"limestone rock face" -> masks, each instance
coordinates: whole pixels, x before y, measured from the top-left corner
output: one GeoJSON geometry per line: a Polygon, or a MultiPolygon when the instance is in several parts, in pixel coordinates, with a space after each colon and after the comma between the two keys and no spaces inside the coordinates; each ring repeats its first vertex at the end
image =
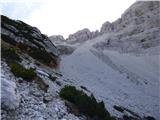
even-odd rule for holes
{"type": "Polygon", "coordinates": [[[115,21],[111,23],[107,21],[102,26],[99,33],[99,30],[92,32],[88,29],[87,28],[80,30],[73,34],[70,34],[68,38],[65,41],[62,36],[56,37],[54,37],[54,40],[58,45],[69,46],[71,45],[77,48],[80,45],[86,41],[91,40],[97,37],[103,36],[104,40],[94,43],[94,47],[98,49],[112,49],[117,50],[121,52],[140,52],[141,50],[160,45],[160,17],[159,18],[160,12],[159,8],[160,6],[160,2],[158,1],[140,1],[136,2],[132,5],[122,14],[120,18],[115,21]]]}
{"type": "MultiPolygon", "coordinates": [[[[15,81],[9,76],[4,73],[3,69],[2,68],[1,79],[1,105],[2,109],[11,110],[16,110],[14,109],[18,108],[20,100],[19,94],[16,92],[17,87],[15,81]]],[[[5,66],[7,65],[5,64],[4,64],[5,66]]]]}
{"type": "Polygon", "coordinates": [[[137,2],[136,2],[122,14],[121,18],[112,23],[108,22],[105,22],[102,26],[100,32],[102,34],[106,34],[104,41],[100,43],[96,43],[95,46],[96,48],[103,49],[110,48],[118,50],[124,52],[133,52],[138,51],[136,52],[142,51],[140,50],[160,45],[160,38],[159,40],[160,34],[160,16],[159,18],[160,12],[159,8],[160,6],[160,2],[158,1],[148,1],[150,2],[144,1],[139,1],[137,2]]]}
{"type": "Polygon", "coordinates": [[[59,35],[52,35],[54,36],[50,36],[49,38],[55,45],[65,42],[65,40],[63,36],[59,35]]]}
{"type": "Polygon", "coordinates": [[[101,28],[101,32],[102,34],[106,32],[106,33],[109,32],[113,32],[113,27],[112,23],[111,23],[107,21],[107,22],[104,23],[101,28]]]}
{"type": "Polygon", "coordinates": [[[143,31],[150,28],[160,27],[160,17],[157,16],[160,14],[159,6],[160,8],[160,3],[157,1],[143,2],[145,1],[140,1],[135,3],[132,6],[126,10],[119,19],[112,23],[108,22],[108,21],[103,24],[100,31],[101,33],[114,32],[119,32],[123,30],[127,31],[127,29],[132,29],[132,31],[142,32],[143,31]]]}
{"type": "Polygon", "coordinates": [[[81,30],[76,32],[77,33],[72,34],[71,33],[67,39],[66,39],[68,43],[74,44],[75,43],[82,43],[90,39],[92,39],[98,36],[99,32],[98,30],[93,32],[90,31],[90,30],[86,28],[81,30]]]}
{"type": "Polygon", "coordinates": [[[48,52],[53,54],[54,56],[58,56],[58,51],[56,47],[55,46],[46,35],[42,34],[38,28],[34,27],[31,26],[21,21],[9,19],[8,17],[1,15],[1,35],[2,39],[9,43],[14,45],[21,44],[29,46],[38,48],[40,49],[44,49],[48,52]]]}
{"type": "MultiPolygon", "coordinates": [[[[159,106],[159,96],[158,91],[159,87],[158,85],[159,67],[160,47],[160,1],[140,1],[133,4],[119,19],[112,23],[108,22],[104,23],[101,29],[99,36],[93,39],[88,40],[76,48],[76,49],[71,55],[67,56],[62,59],[60,68],[64,76],[70,77],[71,81],[77,85],[81,84],[85,86],[89,90],[93,92],[97,97],[102,99],[110,112],[120,117],[121,120],[130,119],[122,115],[125,111],[122,113],[115,111],[116,110],[112,107],[117,104],[137,113],[141,117],[134,119],[136,120],[140,119],[145,120],[144,116],[153,116],[151,117],[146,117],[146,119],[154,119],[159,120],[160,116],[158,112],[159,106]]],[[[128,115],[130,116],[130,112],[128,115]]]]}
{"type": "Polygon", "coordinates": [[[16,90],[15,92],[16,85],[13,81],[9,81],[5,79],[2,79],[1,83],[2,83],[1,91],[2,89],[1,93],[2,92],[1,96],[2,95],[1,99],[2,107],[3,108],[7,109],[12,110],[16,109],[19,105],[19,98],[17,97],[16,90]]]}
{"type": "Polygon", "coordinates": [[[60,55],[67,54],[71,54],[77,47],[85,42],[85,41],[90,40],[98,36],[99,35],[100,35],[99,31],[98,30],[91,32],[89,29],[85,28],[85,29],[80,30],[73,34],[70,34],[68,38],[66,39],[64,39],[64,37],[60,35],[54,35],[49,37],[52,42],[53,43],[55,44],[58,50],[60,55]]]}

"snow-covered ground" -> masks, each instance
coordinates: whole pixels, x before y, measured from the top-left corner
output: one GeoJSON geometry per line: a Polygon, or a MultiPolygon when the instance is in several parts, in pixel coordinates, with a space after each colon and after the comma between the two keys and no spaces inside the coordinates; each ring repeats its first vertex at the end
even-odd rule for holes
{"type": "Polygon", "coordinates": [[[119,53],[118,51],[108,50],[107,49],[103,50],[94,49],[93,45],[98,42],[103,41],[107,34],[96,38],[90,41],[90,40],[86,42],[79,47],[70,55],[66,56],[62,56],[60,66],[60,70],[62,73],[64,78],[68,78],[68,82],[72,82],[75,86],[85,86],[89,91],[93,92],[96,97],[100,100],[104,101],[107,108],[113,115],[119,115],[121,114],[114,110],[113,105],[119,105],[129,109],[137,113],[141,116],[153,116],[158,119],[160,119],[159,112],[159,107],[160,101],[159,94],[159,76],[160,72],[159,67],[160,61],[159,59],[160,55],[157,50],[160,50],[160,47],[151,48],[147,50],[143,50],[143,52],[139,54],[135,53],[119,53]]]}

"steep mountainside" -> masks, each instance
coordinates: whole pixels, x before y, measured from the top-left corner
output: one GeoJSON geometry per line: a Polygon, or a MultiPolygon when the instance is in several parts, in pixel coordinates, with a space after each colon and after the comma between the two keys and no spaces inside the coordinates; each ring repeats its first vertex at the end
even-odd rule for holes
{"type": "Polygon", "coordinates": [[[50,40],[47,36],[43,35],[38,29],[27,24],[21,21],[15,20],[10,19],[5,16],[1,15],[1,58],[2,56],[1,63],[1,119],[4,120],[63,120],[69,120],[67,119],[74,120],[83,120],[86,118],[82,116],[77,117],[74,115],[68,112],[67,108],[64,102],[58,95],[59,91],[63,85],[60,81],[55,80],[62,75],[58,73],[57,74],[56,69],[58,66],[59,58],[59,54],[58,50],[50,40]]]}
{"type": "Polygon", "coordinates": [[[160,45],[159,36],[160,38],[160,16],[159,18],[160,11],[159,6],[160,8],[160,4],[158,1],[142,2],[139,1],[134,4],[128,9],[125,12],[119,19],[112,23],[107,22],[103,24],[101,30],[100,30],[102,34],[109,33],[110,35],[102,42],[98,43],[97,47],[99,48],[103,48],[105,45],[109,46],[105,48],[111,47],[119,50],[125,52],[132,52],[136,51],[136,52],[142,49],[146,49],[152,47],[160,45]]]}
{"type": "MultiPolygon", "coordinates": [[[[127,9],[119,19],[112,23],[106,22],[102,25],[101,30],[92,32],[88,29],[84,29],[72,34],[65,40],[61,35],[48,37],[40,32],[38,29],[18,20],[13,20],[5,16],[1,15],[1,70],[1,114],[2,120],[101,120],[99,117],[92,114],[93,110],[95,114],[96,109],[106,108],[106,110],[102,109],[103,112],[97,111],[98,115],[103,116],[105,112],[112,115],[103,120],[110,120],[110,118],[121,120],[159,120],[160,118],[159,112],[160,104],[159,84],[160,72],[159,66],[160,48],[160,1],[151,1],[147,2],[143,1],[139,1],[134,3],[131,7],[127,9]],[[80,105],[89,100],[84,93],[92,96],[91,99],[93,103],[84,103],[88,106],[95,109],[88,112],[91,116],[81,113],[77,106],[61,98],[59,94],[61,90],[66,85],[71,85],[80,90],[80,95],[75,99],[71,91],[67,91],[70,99],[74,101],[78,101],[80,105]],[[97,101],[100,102],[99,106],[93,106],[97,101]]],[[[83,111],[87,112],[84,108],[80,106],[83,111]]]]}
{"type": "Polygon", "coordinates": [[[52,42],[48,39],[48,37],[43,34],[35,27],[33,27],[21,21],[18,21],[12,20],[2,15],[1,16],[1,36],[4,41],[8,42],[14,45],[23,43],[22,44],[24,45],[33,47],[46,50],[46,51],[51,53],[55,56],[58,56],[58,52],[56,48],[52,42]]]}
{"type": "Polygon", "coordinates": [[[60,64],[60,70],[64,76],[62,77],[68,78],[68,81],[77,86],[84,86],[98,98],[104,101],[106,106],[113,114],[117,116],[121,116],[126,114],[133,115],[137,114],[139,116],[153,116],[157,118],[157,120],[160,119],[159,112],[159,104],[160,99],[159,94],[159,77],[160,71],[159,72],[160,43],[160,2],[158,1],[152,1],[148,2],[140,1],[135,3],[128,9],[124,13],[119,19],[112,23],[107,22],[103,24],[99,34],[93,39],[89,39],[85,40],[79,44],[79,40],[74,40],[74,43],[69,44],[69,38],[64,42],[58,44],[58,45],[69,46],[74,48],[72,54],[66,56],[62,56],[60,64]],[[116,105],[121,106],[125,112],[120,112],[116,111],[114,107],[116,105]]]}
{"type": "MultiPolygon", "coordinates": [[[[160,29],[159,30],[160,24],[160,16],[159,18],[160,11],[159,9],[160,5],[159,1],[155,1],[145,2],[140,1],[135,3],[122,14],[121,18],[117,19],[116,21],[112,23],[108,22],[105,22],[102,26],[99,33],[97,29],[97,31],[95,32],[91,32],[87,29],[82,30],[70,35],[69,36],[66,40],[63,37],[63,41],[59,41],[59,45],[65,44],[75,46],[79,45],[86,41],[91,40],[96,37],[100,36],[104,34],[108,34],[108,35],[103,41],[99,41],[95,46],[97,48],[102,49],[109,48],[124,52],[138,52],[142,50],[140,49],[145,49],[156,46],[160,45],[160,40],[159,42],[160,33],[159,35],[160,29]],[[95,36],[93,37],[90,36],[95,36]]],[[[51,36],[50,38],[53,42],[59,40],[54,37],[51,36]]]]}

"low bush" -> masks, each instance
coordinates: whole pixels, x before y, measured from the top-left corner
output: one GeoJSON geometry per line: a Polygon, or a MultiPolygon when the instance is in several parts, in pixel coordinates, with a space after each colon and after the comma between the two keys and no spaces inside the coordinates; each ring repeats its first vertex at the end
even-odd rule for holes
{"type": "Polygon", "coordinates": [[[35,70],[31,68],[29,69],[24,68],[23,66],[17,63],[12,63],[11,66],[11,71],[15,76],[20,77],[21,77],[28,82],[31,82],[33,79],[35,81],[40,89],[46,92],[47,92],[49,85],[47,84],[38,76],[37,75],[34,71],[35,70]]]}
{"type": "Polygon", "coordinates": [[[36,48],[31,48],[29,52],[28,50],[28,54],[35,59],[36,59],[41,62],[45,64],[49,65],[50,63],[53,59],[49,53],[44,50],[43,50],[36,48]]]}
{"type": "Polygon", "coordinates": [[[18,77],[22,77],[24,79],[28,81],[30,81],[36,77],[37,75],[34,71],[34,70],[30,68],[31,69],[27,69],[25,68],[21,65],[17,63],[12,63],[11,66],[11,71],[14,75],[18,77]]]}
{"type": "Polygon", "coordinates": [[[56,67],[58,63],[56,58],[51,54],[46,51],[47,50],[36,48],[37,47],[32,47],[27,45],[21,44],[19,44],[18,47],[25,52],[27,52],[27,54],[31,56],[33,58],[44,64],[48,66],[55,67],[56,67]]]}
{"type": "Polygon", "coordinates": [[[1,48],[1,57],[5,59],[6,61],[6,62],[10,63],[17,62],[21,62],[21,58],[19,56],[13,48],[8,48],[10,49],[2,47],[1,48]]]}
{"type": "Polygon", "coordinates": [[[73,86],[65,86],[65,87],[61,89],[60,93],[60,97],[61,97],[76,105],[80,112],[92,118],[96,118],[96,120],[115,120],[115,118],[110,116],[110,114],[105,108],[105,106],[102,100],[102,102],[97,102],[94,96],[93,95],[89,96],[82,91],[78,90],[73,86]]]}

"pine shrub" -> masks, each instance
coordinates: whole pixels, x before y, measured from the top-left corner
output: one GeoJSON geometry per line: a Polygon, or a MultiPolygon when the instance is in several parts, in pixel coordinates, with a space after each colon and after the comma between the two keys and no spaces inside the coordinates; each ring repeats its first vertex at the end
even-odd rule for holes
{"type": "Polygon", "coordinates": [[[25,68],[21,65],[17,63],[12,63],[11,66],[11,71],[14,75],[18,77],[22,77],[24,79],[28,81],[30,81],[36,77],[37,75],[34,71],[34,70],[30,68],[31,69],[27,69],[25,68]]]}
{"type": "Polygon", "coordinates": [[[17,62],[21,62],[21,58],[19,56],[16,52],[15,49],[11,48],[7,48],[1,47],[1,57],[5,59],[6,61],[6,62],[10,63],[17,62]]]}
{"type": "Polygon", "coordinates": [[[65,86],[65,87],[61,89],[60,93],[60,97],[61,97],[76,105],[80,112],[92,118],[96,118],[98,120],[115,120],[115,118],[110,116],[110,114],[106,109],[103,101],[99,102],[97,102],[97,101],[93,95],[89,96],[82,91],[78,90],[73,86],[65,86]]]}

